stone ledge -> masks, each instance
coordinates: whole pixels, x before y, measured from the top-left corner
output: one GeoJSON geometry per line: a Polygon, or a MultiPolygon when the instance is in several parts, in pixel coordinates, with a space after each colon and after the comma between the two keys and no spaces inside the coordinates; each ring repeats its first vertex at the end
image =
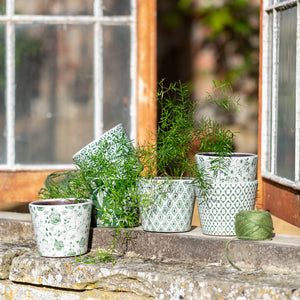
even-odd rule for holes
{"type": "Polygon", "coordinates": [[[180,261],[162,260],[132,256],[118,257],[115,264],[108,263],[90,264],[77,263],[71,264],[75,258],[50,258],[40,257],[36,250],[24,254],[13,259],[9,279],[22,284],[26,283],[68,290],[86,291],[93,290],[106,291],[112,293],[118,292],[129,293],[138,296],[159,299],[209,299],[224,299],[235,299],[242,297],[241,299],[300,299],[300,274],[274,274],[251,270],[240,272],[230,267],[204,263],[188,263],[180,261]]]}
{"type": "MultiPolygon", "coordinates": [[[[149,257],[166,258],[191,262],[215,263],[229,265],[225,254],[225,246],[227,242],[232,237],[220,237],[203,235],[200,227],[195,227],[191,231],[184,233],[155,233],[143,231],[140,226],[130,231],[131,237],[123,243],[117,243],[117,249],[120,253],[133,252],[138,255],[149,257]]],[[[276,234],[272,240],[260,241],[248,241],[236,240],[231,243],[229,247],[229,255],[233,262],[242,268],[252,268],[261,269],[268,272],[296,272],[300,273],[300,236],[292,236],[276,234]]],[[[31,221],[27,221],[8,219],[0,219],[0,241],[35,243],[32,225],[31,221]]],[[[90,249],[100,248],[104,248],[112,242],[113,229],[96,227],[91,230],[90,245],[90,249]]]]}
{"type": "MultiPolygon", "coordinates": [[[[130,251],[142,256],[174,259],[189,262],[194,262],[215,263],[228,265],[228,261],[225,255],[225,248],[226,244],[232,237],[207,236],[202,234],[201,228],[197,227],[186,233],[159,233],[145,232],[139,227],[129,232],[131,236],[124,244],[120,243],[116,246],[119,252],[124,253],[130,251]]],[[[233,240],[229,246],[229,255],[233,262],[243,268],[254,268],[272,272],[300,272],[300,236],[292,236],[276,235],[273,240],[263,241],[251,241],[233,240]]],[[[97,227],[92,230],[92,248],[103,248],[107,245],[112,242],[112,233],[113,229],[105,229],[97,227]]]]}

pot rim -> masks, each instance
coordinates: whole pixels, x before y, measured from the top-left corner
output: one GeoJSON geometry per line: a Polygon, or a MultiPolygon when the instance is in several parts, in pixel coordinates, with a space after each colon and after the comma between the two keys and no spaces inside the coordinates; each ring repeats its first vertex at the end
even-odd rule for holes
{"type": "MultiPolygon", "coordinates": [[[[238,152],[234,152],[229,155],[224,157],[236,158],[240,158],[255,157],[253,158],[258,157],[258,154],[250,153],[238,152]]],[[[196,154],[194,155],[196,156],[213,157],[217,157],[220,156],[215,153],[217,152],[200,152],[196,154]]]]}
{"type": "Polygon", "coordinates": [[[34,201],[29,203],[29,206],[33,206],[38,207],[36,206],[43,207],[55,207],[64,206],[64,205],[69,207],[70,206],[76,206],[86,204],[93,204],[92,200],[90,199],[86,199],[66,198],[52,198],[50,199],[42,199],[34,201]],[[78,203],[74,202],[73,203],[71,202],[68,203],[67,201],[76,201],[74,200],[82,201],[78,203]]]}
{"type": "Polygon", "coordinates": [[[120,123],[115,126],[111,128],[102,134],[99,138],[95,139],[79,150],[72,156],[72,157],[74,161],[74,156],[76,160],[76,157],[81,154],[81,152],[86,150],[87,149],[91,146],[100,141],[107,135],[112,131],[115,130],[120,127],[124,130],[125,130],[122,123],[120,123]]]}

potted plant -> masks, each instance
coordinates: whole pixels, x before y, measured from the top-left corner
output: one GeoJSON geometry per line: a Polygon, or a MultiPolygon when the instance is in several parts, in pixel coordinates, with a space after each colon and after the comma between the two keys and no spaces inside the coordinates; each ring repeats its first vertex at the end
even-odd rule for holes
{"type": "MultiPolygon", "coordinates": [[[[240,211],[254,209],[257,187],[258,183],[256,177],[258,156],[255,154],[233,152],[233,141],[235,133],[225,128],[223,124],[211,121],[204,122],[203,135],[198,137],[200,142],[199,152],[195,156],[198,168],[206,183],[206,188],[201,189],[197,189],[197,202],[201,226],[203,234],[216,235],[235,235],[234,223],[236,214],[240,211]],[[219,139],[220,135],[224,138],[219,139]]],[[[215,82],[214,89],[214,95],[209,95],[209,102],[213,103],[227,112],[235,110],[238,105],[238,99],[231,95],[231,86],[225,82],[218,85],[215,82]]]]}
{"type": "Polygon", "coordinates": [[[93,224],[97,226],[112,227],[131,227],[138,224],[138,212],[136,180],[141,172],[141,165],[138,159],[136,151],[123,128],[122,123],[118,125],[106,132],[98,139],[89,144],[79,151],[73,157],[85,181],[84,183],[92,200],[94,205],[93,216],[93,224]]]}
{"type": "Polygon", "coordinates": [[[87,194],[80,184],[80,174],[73,172],[58,172],[49,175],[45,182],[45,187],[40,190],[40,195],[43,200],[34,201],[29,204],[30,213],[32,219],[35,236],[39,252],[41,256],[56,257],[72,256],[86,253],[88,248],[89,233],[90,229],[92,206],[92,201],[86,198],[87,194]]]}
{"type": "Polygon", "coordinates": [[[88,156],[89,164],[84,161],[78,163],[79,170],[85,179],[85,184],[88,190],[89,195],[93,201],[94,209],[93,223],[97,226],[108,227],[129,227],[136,226],[139,222],[138,188],[136,183],[141,171],[141,166],[138,161],[136,153],[131,143],[126,141],[121,136],[118,141],[125,143],[122,148],[128,147],[128,152],[115,156],[114,160],[110,160],[100,147],[96,152],[88,156]],[[91,161],[93,167],[89,166],[91,161]]]}
{"type": "Polygon", "coordinates": [[[196,182],[195,176],[197,172],[195,165],[191,146],[194,142],[196,138],[194,131],[196,124],[193,115],[195,107],[192,100],[191,93],[189,85],[178,82],[172,83],[168,86],[164,86],[164,81],[161,81],[158,86],[157,97],[160,113],[160,118],[157,132],[152,134],[153,140],[147,144],[139,145],[138,150],[140,160],[144,168],[143,177],[140,181],[139,185],[143,196],[140,206],[141,212],[141,223],[144,230],[158,232],[181,232],[190,230],[195,199],[194,186],[196,182]]]}

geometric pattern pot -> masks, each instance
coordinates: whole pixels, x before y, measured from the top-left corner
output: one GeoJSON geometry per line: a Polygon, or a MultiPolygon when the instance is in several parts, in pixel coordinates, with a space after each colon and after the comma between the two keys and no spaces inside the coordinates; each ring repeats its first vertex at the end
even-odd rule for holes
{"type": "Polygon", "coordinates": [[[239,182],[252,181],[256,180],[257,167],[258,157],[256,154],[244,153],[233,153],[228,157],[222,157],[222,168],[220,168],[215,172],[213,171],[212,164],[214,160],[218,159],[218,156],[210,152],[206,153],[199,153],[195,155],[197,165],[200,170],[204,169],[210,182],[239,182]]]}
{"type": "Polygon", "coordinates": [[[61,257],[79,255],[87,252],[90,227],[92,206],[92,200],[84,200],[80,203],[74,203],[74,199],[48,199],[31,202],[29,206],[31,216],[36,240],[39,253],[41,256],[52,257],[61,257]]]}
{"type": "Polygon", "coordinates": [[[140,192],[146,200],[140,206],[142,227],[145,231],[162,232],[182,232],[189,231],[191,227],[192,218],[195,199],[194,186],[190,183],[194,180],[191,178],[184,178],[180,180],[172,180],[164,178],[154,178],[156,179],[142,180],[139,183],[141,191],[140,192]],[[144,203],[149,199],[149,203],[144,203]]]}
{"type": "Polygon", "coordinates": [[[235,217],[238,212],[244,210],[254,210],[258,181],[253,181],[236,183],[234,182],[225,182],[213,183],[212,187],[206,195],[206,198],[201,190],[197,190],[196,193],[200,221],[203,234],[212,235],[224,235],[228,236],[235,235],[235,217]]]}

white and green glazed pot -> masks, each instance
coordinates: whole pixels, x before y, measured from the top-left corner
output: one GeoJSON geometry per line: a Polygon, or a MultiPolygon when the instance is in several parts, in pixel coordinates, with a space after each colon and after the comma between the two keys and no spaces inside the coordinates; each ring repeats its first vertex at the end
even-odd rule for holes
{"type": "Polygon", "coordinates": [[[212,167],[214,161],[219,158],[215,153],[211,152],[206,152],[202,153],[199,153],[195,155],[197,166],[199,169],[203,169],[207,175],[207,178],[212,182],[241,182],[252,181],[256,180],[258,157],[258,155],[249,153],[233,153],[227,157],[223,157],[221,162],[222,168],[218,168],[217,172],[214,172],[212,167]]]}
{"type": "Polygon", "coordinates": [[[39,253],[41,256],[52,257],[65,257],[83,254],[87,252],[91,219],[92,205],[92,200],[60,199],[47,199],[31,202],[29,205],[35,236],[39,253]]]}
{"type": "Polygon", "coordinates": [[[133,201],[138,201],[133,199],[132,190],[128,184],[126,180],[118,179],[114,180],[109,180],[108,183],[110,184],[99,188],[98,192],[93,195],[94,210],[93,211],[92,222],[93,226],[108,227],[128,227],[137,226],[139,223],[139,213],[138,204],[133,201]],[[122,199],[116,200],[114,193],[119,189],[123,190],[123,195],[122,199]]]}
{"type": "MultiPolygon", "coordinates": [[[[103,134],[96,140],[93,141],[73,155],[73,160],[79,165],[83,163],[92,168],[95,167],[90,157],[100,151],[104,154],[106,160],[117,165],[115,175],[116,181],[120,180],[126,176],[126,169],[128,173],[128,158],[133,157],[133,160],[129,160],[132,165],[133,170],[138,168],[140,165],[140,161],[136,158],[135,160],[135,150],[122,124],[118,124],[103,134]]],[[[103,185],[95,180],[94,182],[95,189],[92,198],[94,206],[93,207],[93,212],[92,225],[94,226],[113,227],[122,225],[122,218],[124,218],[124,214],[117,211],[118,210],[129,207],[128,213],[131,213],[130,204],[126,206],[113,207],[111,199],[113,188],[103,187],[103,185]],[[119,218],[120,214],[123,217],[119,218]]],[[[124,201],[130,201],[129,195],[124,201]]]]}
{"type": "Polygon", "coordinates": [[[248,182],[224,182],[214,183],[211,189],[206,193],[198,189],[196,190],[196,194],[201,227],[203,234],[212,235],[222,235],[229,236],[236,235],[234,223],[235,223],[235,217],[238,212],[243,211],[254,210],[258,181],[250,181],[248,182]]]}
{"type": "Polygon", "coordinates": [[[194,187],[192,183],[193,179],[192,178],[174,179],[170,180],[165,178],[157,178],[148,180],[144,179],[139,182],[139,183],[143,200],[140,206],[142,228],[146,231],[161,232],[182,232],[189,231],[191,227],[194,206],[195,198],[194,187]]]}
{"type": "MultiPolygon", "coordinates": [[[[91,167],[93,167],[93,162],[89,159],[89,155],[90,156],[97,153],[97,151],[102,151],[109,160],[113,161],[117,160],[118,156],[126,155],[128,151],[128,146],[123,143],[130,143],[130,140],[122,124],[120,123],[114,127],[104,133],[97,139],[93,141],[84,147],[76,153],[72,157],[75,162],[79,164],[83,162],[90,164],[91,167]]],[[[132,153],[128,153],[129,155],[132,153]]]]}

